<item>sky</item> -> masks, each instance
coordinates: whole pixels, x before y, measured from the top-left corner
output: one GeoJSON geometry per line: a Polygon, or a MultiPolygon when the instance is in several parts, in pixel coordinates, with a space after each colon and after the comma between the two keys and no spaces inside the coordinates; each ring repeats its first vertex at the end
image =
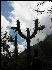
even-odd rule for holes
{"type": "MultiPolygon", "coordinates": [[[[34,36],[31,40],[30,45],[32,46],[36,44],[37,42],[38,44],[38,38],[39,40],[39,41],[43,41],[47,35],[51,34],[52,32],[52,26],[51,28],[52,24],[51,20],[52,16],[52,12],[47,10],[52,10],[52,2],[50,1],[1,1],[1,28],[2,26],[1,32],[5,33],[5,31],[7,31],[9,36],[9,33],[12,37],[16,37],[15,36],[17,32],[18,42],[18,51],[19,53],[23,51],[24,51],[25,47],[26,49],[27,43],[26,45],[26,40],[21,37],[20,36],[17,31],[15,34],[14,31],[11,29],[9,28],[13,26],[16,27],[16,22],[19,18],[20,23],[20,27],[21,31],[24,35],[27,35],[27,32],[26,31],[28,27],[30,31],[30,35],[32,35],[33,31],[33,28],[35,28],[34,25],[35,27],[33,19],[34,20],[36,20],[38,17],[39,21],[38,20],[39,24],[39,27],[41,25],[45,25],[45,27],[42,31],[38,31],[34,39],[34,36]],[[38,9],[40,11],[45,11],[43,12],[42,13],[42,15],[40,12],[34,11],[36,10],[38,9]]],[[[9,50],[12,51],[14,49],[14,45],[11,43],[7,43],[11,46],[9,50]]]]}

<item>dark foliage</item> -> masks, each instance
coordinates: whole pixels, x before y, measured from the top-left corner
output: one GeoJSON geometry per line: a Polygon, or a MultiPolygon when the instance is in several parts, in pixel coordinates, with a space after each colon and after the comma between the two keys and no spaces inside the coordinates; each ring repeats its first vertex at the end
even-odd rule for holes
{"type": "Polygon", "coordinates": [[[27,56],[27,53],[26,55],[27,49],[23,52],[20,54],[19,54],[17,58],[15,58],[15,54],[13,54],[13,56],[9,58],[8,54],[6,54],[6,56],[2,54],[1,55],[1,70],[12,70],[10,69],[15,70],[39,70],[37,69],[44,70],[52,70],[52,34],[48,36],[47,36],[45,40],[38,43],[34,46],[30,47],[34,49],[31,50],[31,54],[34,50],[34,56],[32,53],[31,60],[31,61],[29,65],[27,65],[27,58],[26,60],[27,56]]]}

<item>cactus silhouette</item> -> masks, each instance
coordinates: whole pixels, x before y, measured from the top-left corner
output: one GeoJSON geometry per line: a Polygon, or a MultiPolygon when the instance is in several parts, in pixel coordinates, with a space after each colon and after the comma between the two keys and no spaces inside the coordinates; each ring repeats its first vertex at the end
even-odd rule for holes
{"type": "MultiPolygon", "coordinates": [[[[18,31],[18,33],[22,38],[26,39],[27,45],[27,62],[29,65],[30,61],[31,50],[30,47],[30,38],[31,40],[34,36],[35,38],[35,34],[36,35],[38,30],[42,30],[46,27],[43,25],[39,27],[38,26],[38,19],[37,19],[33,22],[35,22],[35,28],[33,33],[30,37],[30,32],[28,27],[27,30],[27,36],[25,36],[21,31],[20,26],[20,22],[21,21],[17,20],[17,27],[12,27],[10,28],[16,31],[14,32],[18,31]]],[[[14,45],[17,46],[16,44],[14,45]]],[[[16,42],[16,40],[14,41],[16,42]]]]}

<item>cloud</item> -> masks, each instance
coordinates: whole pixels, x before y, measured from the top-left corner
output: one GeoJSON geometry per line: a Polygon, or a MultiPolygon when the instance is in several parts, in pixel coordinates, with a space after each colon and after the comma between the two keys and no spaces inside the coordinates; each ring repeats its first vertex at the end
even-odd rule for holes
{"type": "Polygon", "coordinates": [[[11,2],[11,5],[13,7],[14,10],[11,12],[11,16],[9,17],[12,20],[12,25],[16,25],[16,20],[19,19],[21,24],[20,25],[21,26],[21,30],[24,34],[28,34],[26,33],[26,28],[29,28],[31,31],[30,32],[31,35],[33,33],[34,23],[33,21],[34,19],[38,18],[40,23],[39,23],[39,27],[40,25],[45,25],[46,28],[43,31],[40,31],[40,34],[38,30],[36,37],[31,40],[31,45],[33,45],[38,42],[36,41],[39,38],[39,41],[43,40],[46,37],[46,33],[47,35],[49,34],[52,33],[52,28],[50,29],[50,26],[52,25],[51,18],[52,18],[52,14],[50,12],[48,12],[49,9],[51,9],[51,6],[52,6],[52,2],[47,1],[44,4],[42,4],[43,2],[42,1],[17,1],[15,2],[15,1],[11,2]],[[42,14],[41,13],[38,13],[35,10],[39,9],[41,11],[45,10],[45,12],[43,12],[42,14]],[[42,32],[44,32],[42,33],[42,32]],[[34,43],[34,42],[36,42],[34,43]],[[39,5],[38,4],[39,4],[39,5]],[[41,5],[40,5],[41,4],[41,5]],[[38,6],[37,6],[38,5],[38,6]],[[48,13],[47,13],[48,12],[48,13]]]}
{"type": "Polygon", "coordinates": [[[4,35],[5,31],[8,32],[9,35],[9,31],[7,27],[10,26],[10,22],[2,15],[1,16],[1,29],[2,27],[1,32],[3,32],[4,35]]]}
{"type": "Polygon", "coordinates": [[[25,49],[23,45],[18,45],[18,52],[20,53],[24,51],[25,49]]]}
{"type": "MultiPolygon", "coordinates": [[[[19,45],[19,43],[17,47],[18,49],[18,53],[20,53],[24,51],[25,49],[23,45],[19,45]]],[[[9,52],[11,51],[12,53],[14,51],[15,47],[16,46],[10,45],[9,52]]]]}
{"type": "Polygon", "coordinates": [[[13,52],[15,48],[14,46],[10,44],[9,53],[10,51],[13,52]]]}
{"type": "MultiPolygon", "coordinates": [[[[11,12],[11,16],[10,17],[12,20],[13,26],[15,24],[17,19],[20,19],[21,25],[21,31],[25,33],[23,34],[26,34],[25,30],[26,32],[26,27],[29,27],[31,30],[32,33],[34,26],[33,22],[34,24],[33,20],[35,11],[34,13],[33,10],[34,7],[36,10],[37,6],[37,3],[40,1],[37,2],[36,0],[35,2],[33,1],[28,2],[30,1],[23,2],[25,1],[20,1],[14,2],[16,1],[12,2],[11,1],[11,6],[15,9],[11,12]]],[[[41,4],[41,1],[40,2],[41,4]]],[[[36,17],[36,14],[35,15],[36,17]]]]}

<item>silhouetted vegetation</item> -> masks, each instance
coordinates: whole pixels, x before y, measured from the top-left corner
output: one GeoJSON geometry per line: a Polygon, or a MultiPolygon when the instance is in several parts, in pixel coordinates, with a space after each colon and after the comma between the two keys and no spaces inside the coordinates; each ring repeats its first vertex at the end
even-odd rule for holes
{"type": "Polygon", "coordinates": [[[27,37],[24,35],[22,33],[20,29],[20,23],[21,22],[17,21],[19,24],[19,26],[17,23],[18,27],[12,27],[10,28],[15,29],[16,32],[18,29],[18,33],[22,36],[22,38],[26,39],[27,45],[27,49],[24,50],[26,51],[21,52],[23,53],[18,54],[17,43],[17,37],[16,35],[14,40],[13,41],[12,36],[9,35],[8,37],[7,32],[4,34],[2,35],[1,33],[1,70],[39,70],[37,69],[44,70],[52,70],[52,34],[48,36],[43,40],[45,41],[41,41],[33,46],[30,46],[30,38],[31,40],[34,36],[35,38],[35,34],[36,35],[38,30],[42,30],[46,27],[44,25],[39,27],[38,26],[38,19],[35,21],[36,25],[35,23],[35,28],[34,32],[30,37],[30,32],[28,27],[27,30],[27,37]],[[11,47],[7,44],[6,40],[7,42],[7,40],[13,42],[14,42],[15,50],[13,52],[13,55],[11,55],[12,53],[11,51],[10,53],[8,49],[11,47]],[[2,53],[2,49],[4,53],[5,51],[8,53],[4,54],[2,53]]]}
{"type": "MultiPolygon", "coordinates": [[[[21,31],[20,26],[20,22],[21,21],[17,20],[17,27],[12,27],[10,28],[16,31],[14,32],[18,31],[18,33],[22,38],[26,39],[27,45],[27,53],[26,51],[27,55],[27,65],[29,65],[31,61],[31,53],[30,42],[33,37],[35,37],[35,35],[36,35],[38,30],[42,30],[46,27],[43,25],[39,27],[38,24],[38,19],[34,20],[35,24],[34,22],[35,25],[35,28],[33,33],[34,34],[30,35],[30,31],[28,27],[26,31],[27,31],[27,36],[25,36],[21,31]]],[[[17,43],[16,39],[14,42],[17,43]]],[[[16,47],[16,43],[15,46],[16,47]]],[[[16,48],[16,49],[17,49],[18,48],[16,48]]]]}
{"type": "MultiPolygon", "coordinates": [[[[7,51],[7,54],[6,55],[4,55],[1,53],[1,70],[11,70],[12,69],[12,70],[33,70],[34,68],[36,70],[40,69],[40,70],[52,70],[52,34],[46,37],[46,39],[44,41],[41,41],[35,45],[31,47],[31,52],[32,54],[31,54],[31,61],[29,65],[27,65],[27,59],[26,59],[27,58],[27,55],[26,52],[27,52],[27,49],[25,49],[25,51],[20,54],[19,54],[17,58],[15,58],[15,54],[12,55],[11,57],[9,55],[7,44],[1,39],[1,47],[3,47],[4,46],[5,47],[4,50],[6,50],[7,51]],[[37,69],[37,68],[39,68],[37,69]],[[6,49],[7,49],[7,50],[6,49]],[[34,51],[34,52],[33,52],[34,51]],[[33,53],[32,53],[33,52],[33,53]],[[10,57],[10,58],[9,58],[10,57]]],[[[10,53],[11,54],[11,53],[10,53]]]]}

